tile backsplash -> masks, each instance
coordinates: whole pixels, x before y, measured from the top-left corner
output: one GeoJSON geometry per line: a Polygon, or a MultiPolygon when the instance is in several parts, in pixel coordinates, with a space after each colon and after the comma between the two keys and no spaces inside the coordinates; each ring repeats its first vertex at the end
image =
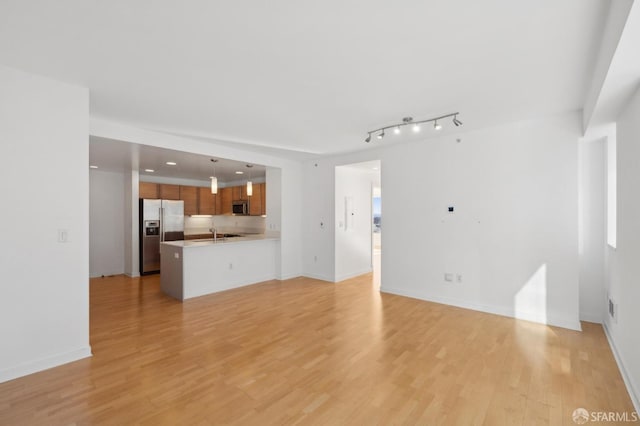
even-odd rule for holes
{"type": "Polygon", "coordinates": [[[219,233],[264,233],[266,225],[266,218],[259,216],[241,216],[219,215],[211,217],[197,217],[185,216],[185,225],[184,229],[185,235],[200,234],[204,234],[209,233],[210,228],[215,227],[219,233]]]}

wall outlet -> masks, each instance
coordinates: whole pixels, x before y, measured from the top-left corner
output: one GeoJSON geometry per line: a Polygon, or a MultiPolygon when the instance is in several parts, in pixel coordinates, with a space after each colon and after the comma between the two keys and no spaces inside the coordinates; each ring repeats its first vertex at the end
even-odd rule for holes
{"type": "Polygon", "coordinates": [[[174,253],[174,258],[177,259],[181,258],[180,257],[180,254],[177,252],[174,253]]]}
{"type": "Polygon", "coordinates": [[[58,242],[60,243],[64,243],[68,242],[68,230],[64,229],[58,229],[58,242]]]}
{"type": "Polygon", "coordinates": [[[457,274],[456,277],[456,282],[458,283],[462,283],[462,274],[457,274]]]}
{"type": "Polygon", "coordinates": [[[445,273],[444,276],[444,280],[447,282],[453,282],[453,274],[451,273],[445,273]]]}

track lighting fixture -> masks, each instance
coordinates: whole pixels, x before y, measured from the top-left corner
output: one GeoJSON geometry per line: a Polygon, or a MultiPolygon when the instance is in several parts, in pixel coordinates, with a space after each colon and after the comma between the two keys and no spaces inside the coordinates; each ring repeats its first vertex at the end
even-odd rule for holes
{"type": "Polygon", "coordinates": [[[368,135],[364,142],[370,143],[371,139],[371,135],[377,133],[376,137],[380,139],[384,138],[386,129],[393,129],[394,134],[400,134],[402,125],[403,126],[411,125],[414,133],[420,132],[420,124],[424,123],[433,122],[434,124],[434,130],[441,130],[443,126],[438,121],[449,117],[453,117],[452,123],[457,127],[463,124],[460,120],[457,119],[458,112],[418,121],[413,121],[413,117],[404,117],[402,123],[394,124],[376,129],[368,132],[368,135]]]}

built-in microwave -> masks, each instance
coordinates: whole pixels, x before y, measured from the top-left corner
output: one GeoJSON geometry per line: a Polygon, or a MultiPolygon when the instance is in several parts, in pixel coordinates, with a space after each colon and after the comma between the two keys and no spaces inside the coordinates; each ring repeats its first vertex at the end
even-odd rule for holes
{"type": "Polygon", "coordinates": [[[232,211],[233,215],[248,215],[249,213],[248,205],[248,201],[243,200],[239,200],[237,201],[233,201],[232,204],[232,211]]]}

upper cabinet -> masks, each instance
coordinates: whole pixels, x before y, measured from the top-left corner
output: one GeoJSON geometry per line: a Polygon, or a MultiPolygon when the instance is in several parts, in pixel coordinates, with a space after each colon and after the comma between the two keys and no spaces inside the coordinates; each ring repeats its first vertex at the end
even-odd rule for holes
{"type": "Polygon", "coordinates": [[[198,214],[205,215],[214,215],[219,214],[220,210],[216,209],[217,201],[220,198],[218,194],[212,194],[210,187],[198,187],[198,214]]]}
{"type": "Polygon", "coordinates": [[[241,186],[236,186],[232,187],[232,201],[248,201],[250,197],[247,196],[246,189],[246,185],[239,185],[241,186]]]}
{"type": "Polygon", "coordinates": [[[252,190],[253,194],[249,197],[249,214],[252,216],[258,216],[266,214],[264,209],[265,189],[265,183],[254,183],[252,190]]]}
{"type": "Polygon", "coordinates": [[[159,190],[160,199],[167,200],[180,200],[180,186],[178,185],[164,184],[160,184],[159,186],[160,192],[159,190]]]}
{"type": "Polygon", "coordinates": [[[151,199],[184,200],[184,215],[232,215],[232,201],[248,201],[249,207],[249,215],[254,216],[266,215],[266,183],[253,183],[253,196],[246,196],[246,185],[222,188],[218,188],[218,194],[211,194],[210,187],[199,187],[139,182],[139,198],[151,199]]]}
{"type": "Polygon", "coordinates": [[[184,201],[184,215],[207,214],[209,213],[199,213],[198,196],[198,187],[188,186],[180,186],[180,199],[184,201]]]}
{"type": "Polygon", "coordinates": [[[148,199],[158,199],[158,184],[154,183],[144,182],[139,182],[139,198],[148,199]]]}
{"type": "Polygon", "coordinates": [[[225,188],[219,188],[218,195],[221,199],[221,212],[217,214],[232,214],[233,188],[235,187],[229,187],[225,188]]]}

